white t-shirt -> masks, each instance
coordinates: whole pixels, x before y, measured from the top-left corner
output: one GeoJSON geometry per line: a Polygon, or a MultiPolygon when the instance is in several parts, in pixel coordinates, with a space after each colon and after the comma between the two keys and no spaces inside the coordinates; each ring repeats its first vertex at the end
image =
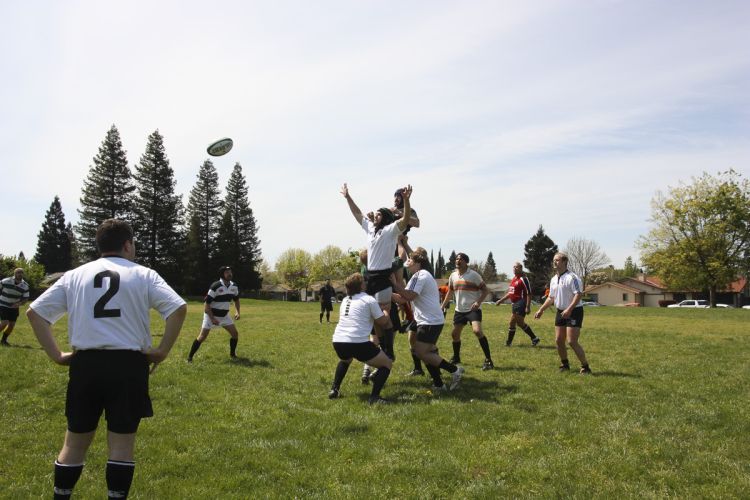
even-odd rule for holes
{"type": "MultiPolygon", "coordinates": [[[[553,299],[557,309],[566,309],[573,301],[575,294],[582,294],[582,287],[580,279],[573,273],[569,271],[566,271],[559,276],[556,275],[551,278],[550,285],[550,295],[553,299]]],[[[583,307],[580,303],[575,307],[583,307]]]]}
{"type": "Polygon", "coordinates": [[[373,271],[387,269],[391,268],[393,258],[395,254],[397,245],[398,237],[401,233],[398,227],[398,221],[388,225],[379,231],[375,231],[375,226],[367,217],[363,217],[361,225],[363,229],[367,232],[368,250],[368,256],[367,269],[373,271]]]}
{"type": "Polygon", "coordinates": [[[465,313],[471,311],[471,307],[473,303],[478,301],[482,294],[481,286],[484,282],[482,276],[472,269],[467,269],[464,274],[460,274],[458,270],[453,271],[449,278],[449,287],[454,290],[455,306],[457,312],[465,313]]]}
{"type": "Polygon", "coordinates": [[[186,302],[154,271],[120,257],[103,257],[65,273],[60,279],[30,305],[33,310],[50,323],[56,322],[68,311],[68,335],[70,344],[75,350],[98,349],[146,350],[151,346],[150,319],[150,308],[155,308],[165,319],[186,302]]]}
{"type": "Polygon", "coordinates": [[[352,297],[348,295],[342,300],[339,311],[339,320],[334,332],[332,342],[360,343],[367,342],[375,320],[384,315],[377,301],[366,293],[360,292],[352,297]]]}
{"type": "Polygon", "coordinates": [[[444,318],[440,304],[440,297],[438,287],[434,278],[425,269],[419,269],[410,279],[406,288],[418,294],[416,298],[412,300],[415,319],[418,325],[440,325],[444,324],[444,318]]]}

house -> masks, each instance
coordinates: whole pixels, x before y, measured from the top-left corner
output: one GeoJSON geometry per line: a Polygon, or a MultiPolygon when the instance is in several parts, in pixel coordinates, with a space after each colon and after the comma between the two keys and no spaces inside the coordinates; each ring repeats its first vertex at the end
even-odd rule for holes
{"type": "Polygon", "coordinates": [[[290,295],[296,294],[296,290],[293,289],[283,284],[277,284],[275,285],[263,285],[260,291],[260,297],[272,300],[282,300],[284,301],[289,300],[290,295]]]}
{"type": "Polygon", "coordinates": [[[593,285],[586,288],[585,295],[592,301],[597,302],[603,305],[623,305],[636,303],[640,305],[644,305],[645,299],[645,292],[637,288],[622,283],[614,282],[608,282],[598,285],[593,285]]]}

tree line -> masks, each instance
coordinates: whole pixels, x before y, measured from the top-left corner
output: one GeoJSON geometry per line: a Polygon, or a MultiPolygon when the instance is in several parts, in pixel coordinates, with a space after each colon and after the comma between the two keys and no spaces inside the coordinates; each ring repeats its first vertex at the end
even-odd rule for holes
{"type": "Polygon", "coordinates": [[[188,294],[202,294],[209,283],[217,279],[217,268],[223,264],[233,267],[234,279],[246,290],[258,289],[260,285],[259,267],[261,256],[258,226],[248,199],[249,189],[240,163],[235,164],[222,197],[215,165],[207,158],[200,167],[195,184],[190,192],[187,207],[183,205],[182,196],[175,193],[176,180],[165,150],[162,136],[157,129],[149,136],[145,151],[131,171],[117,129],[114,124],[107,133],[83,183],[78,223],[74,226],[66,222],[59,197],[55,196],[47,212],[38,237],[34,260],[43,266],[46,273],[62,272],[98,257],[95,241],[96,228],[106,218],[119,218],[129,221],[133,227],[137,251],[137,262],[155,269],[176,289],[188,294]]]}

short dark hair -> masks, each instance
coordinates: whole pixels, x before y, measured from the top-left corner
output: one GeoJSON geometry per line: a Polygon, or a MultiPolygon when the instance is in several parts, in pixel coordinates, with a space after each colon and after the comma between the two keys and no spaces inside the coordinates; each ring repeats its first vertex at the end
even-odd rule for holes
{"type": "Polygon", "coordinates": [[[97,247],[100,253],[119,252],[123,250],[124,243],[128,241],[133,242],[133,230],[129,223],[123,220],[115,219],[106,219],[101,223],[97,229],[95,239],[97,247]]]}
{"type": "Polygon", "coordinates": [[[361,292],[362,290],[363,276],[359,273],[355,273],[346,278],[345,285],[346,291],[348,296],[353,296],[361,292]]]}
{"type": "Polygon", "coordinates": [[[458,252],[456,256],[457,259],[463,260],[467,263],[471,262],[468,256],[468,255],[462,252],[458,252]]]}
{"type": "Polygon", "coordinates": [[[409,259],[414,262],[418,263],[423,270],[429,265],[429,260],[426,255],[419,251],[415,250],[409,255],[409,259]]]}
{"type": "Polygon", "coordinates": [[[227,270],[231,270],[232,268],[229,266],[221,266],[219,269],[219,276],[222,277],[224,276],[224,272],[227,270]]]}

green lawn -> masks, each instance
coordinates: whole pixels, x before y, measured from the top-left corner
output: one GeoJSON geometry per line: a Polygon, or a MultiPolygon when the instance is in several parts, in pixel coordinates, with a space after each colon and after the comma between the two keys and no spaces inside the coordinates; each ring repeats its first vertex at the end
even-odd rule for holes
{"type": "MultiPolygon", "coordinates": [[[[237,363],[228,359],[228,334],[214,330],[191,365],[184,358],[200,326],[202,305],[191,302],[186,326],[171,355],[150,380],[156,416],[142,422],[137,448],[137,466],[131,498],[484,498],[517,497],[584,498],[662,497],[749,498],[750,488],[750,311],[587,308],[581,340],[595,375],[560,374],[553,344],[553,311],[531,324],[544,341],[535,349],[520,330],[512,349],[503,346],[510,306],[485,306],[484,324],[497,369],[481,372],[482,352],[472,334],[465,329],[462,356],[467,371],[460,390],[436,397],[430,393],[428,378],[405,378],[412,366],[404,334],[396,338],[398,360],[382,395],[395,403],[381,408],[366,405],[369,388],[359,384],[360,364],[355,362],[342,386],[342,400],[326,399],[337,360],[329,342],[334,325],[318,324],[318,305],[243,300],[237,363]]],[[[49,498],[53,463],[66,427],[63,412],[67,372],[46,359],[23,316],[10,340],[15,347],[0,349],[3,395],[0,401],[0,498],[49,498]]],[[[78,498],[101,498],[104,494],[105,441],[103,432],[98,435],[75,493],[78,498]]],[[[439,343],[445,358],[450,357],[450,328],[445,329],[439,343]]],[[[154,316],[153,324],[158,332],[163,323],[154,316]]],[[[64,322],[55,329],[64,338],[64,322]]],[[[572,368],[579,367],[571,351],[572,368]]]]}

